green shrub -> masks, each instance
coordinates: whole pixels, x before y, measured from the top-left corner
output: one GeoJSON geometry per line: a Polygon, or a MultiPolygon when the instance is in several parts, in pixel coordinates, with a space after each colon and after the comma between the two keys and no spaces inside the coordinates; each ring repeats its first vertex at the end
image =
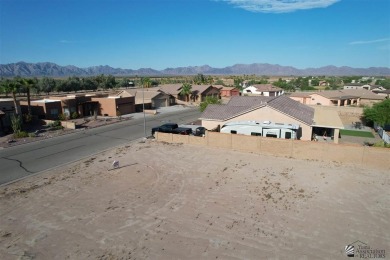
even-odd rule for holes
{"type": "Polygon", "coordinates": [[[66,115],[62,114],[61,113],[58,117],[59,120],[62,121],[66,121],[67,119],[66,115]]]}
{"type": "Polygon", "coordinates": [[[73,112],[71,116],[72,119],[77,119],[79,116],[80,115],[76,112],[73,112]]]}
{"type": "Polygon", "coordinates": [[[22,124],[21,119],[18,115],[12,115],[11,120],[11,126],[14,133],[16,133],[20,132],[22,128],[22,124]]]}
{"type": "Polygon", "coordinates": [[[376,143],[372,146],[377,147],[390,148],[390,144],[386,144],[384,141],[381,141],[376,143]]]}
{"type": "Polygon", "coordinates": [[[24,138],[29,137],[29,134],[27,132],[23,131],[18,131],[20,132],[17,132],[13,134],[14,138],[24,138]]]}
{"type": "Polygon", "coordinates": [[[48,127],[52,128],[55,127],[61,126],[61,121],[59,120],[57,120],[53,122],[48,124],[48,127]]]}

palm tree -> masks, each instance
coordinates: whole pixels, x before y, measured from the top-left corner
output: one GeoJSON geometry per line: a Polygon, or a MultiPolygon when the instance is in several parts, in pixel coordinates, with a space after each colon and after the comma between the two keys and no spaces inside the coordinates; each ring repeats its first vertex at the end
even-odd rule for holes
{"type": "Polygon", "coordinates": [[[141,82],[144,88],[150,88],[151,86],[151,82],[150,78],[146,77],[147,78],[143,78],[142,77],[141,82]]]}
{"type": "Polygon", "coordinates": [[[189,100],[189,96],[192,92],[192,88],[191,84],[186,83],[185,82],[182,86],[181,90],[179,94],[185,96],[186,98],[187,103],[189,100]]]}
{"type": "Polygon", "coordinates": [[[2,86],[6,94],[11,93],[12,95],[15,109],[15,113],[18,117],[20,113],[18,104],[17,103],[16,94],[19,90],[20,84],[15,80],[5,79],[7,80],[2,81],[2,86]]]}
{"type": "Polygon", "coordinates": [[[31,115],[31,93],[31,89],[36,87],[37,81],[36,79],[28,79],[22,78],[18,80],[21,86],[26,89],[25,90],[27,95],[28,114],[29,118],[31,115]]]}

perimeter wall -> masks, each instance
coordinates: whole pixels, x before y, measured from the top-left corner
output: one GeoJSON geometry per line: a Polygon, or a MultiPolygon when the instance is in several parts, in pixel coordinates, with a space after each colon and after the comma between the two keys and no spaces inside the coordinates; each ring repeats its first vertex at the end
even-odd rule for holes
{"type": "Polygon", "coordinates": [[[355,145],[349,145],[329,143],[316,142],[296,140],[290,140],[270,138],[256,136],[252,136],[229,134],[214,132],[207,132],[205,137],[200,137],[185,135],[180,135],[155,132],[156,140],[171,143],[181,143],[199,146],[220,148],[253,153],[301,159],[345,163],[352,164],[359,164],[373,168],[384,169],[390,169],[390,149],[355,145]]]}

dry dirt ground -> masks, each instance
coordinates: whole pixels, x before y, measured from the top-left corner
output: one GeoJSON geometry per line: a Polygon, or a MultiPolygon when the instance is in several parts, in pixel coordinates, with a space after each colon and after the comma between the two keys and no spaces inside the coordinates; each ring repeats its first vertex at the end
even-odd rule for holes
{"type": "Polygon", "coordinates": [[[349,165],[275,157],[217,149],[169,144],[148,140],[144,143],[134,142],[66,166],[0,188],[0,259],[336,259],[348,259],[344,251],[345,246],[358,240],[370,245],[372,249],[386,250],[388,258],[390,253],[390,178],[388,172],[349,165]],[[119,160],[120,168],[112,169],[113,160],[119,160]]]}

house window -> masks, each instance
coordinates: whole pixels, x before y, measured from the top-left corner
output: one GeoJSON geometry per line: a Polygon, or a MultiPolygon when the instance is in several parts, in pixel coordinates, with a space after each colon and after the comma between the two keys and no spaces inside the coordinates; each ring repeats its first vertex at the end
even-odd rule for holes
{"type": "Polygon", "coordinates": [[[231,130],[231,134],[237,134],[237,131],[235,130],[231,130]]]}
{"type": "Polygon", "coordinates": [[[53,115],[58,115],[58,109],[50,109],[50,114],[53,115]]]}
{"type": "Polygon", "coordinates": [[[267,137],[277,138],[277,135],[272,133],[267,133],[266,136],[267,137]]]}
{"type": "Polygon", "coordinates": [[[291,132],[286,132],[285,135],[285,139],[291,139],[292,135],[291,132]]]}
{"type": "Polygon", "coordinates": [[[251,136],[261,136],[261,133],[253,132],[251,132],[251,136]]]}

